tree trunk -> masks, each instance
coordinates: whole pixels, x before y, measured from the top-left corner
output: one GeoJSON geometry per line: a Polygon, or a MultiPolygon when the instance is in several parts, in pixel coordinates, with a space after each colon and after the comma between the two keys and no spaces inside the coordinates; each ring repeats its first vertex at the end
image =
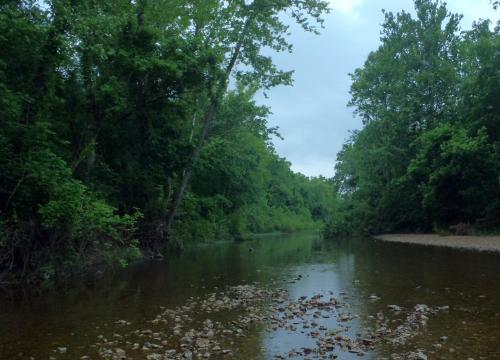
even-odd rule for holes
{"type": "Polygon", "coordinates": [[[175,194],[174,199],[168,214],[165,230],[166,242],[171,238],[172,230],[176,215],[181,204],[186,190],[191,178],[194,167],[200,156],[203,147],[206,141],[211,124],[218,108],[218,103],[227,90],[229,78],[239,56],[248,27],[253,17],[248,17],[242,30],[240,38],[231,57],[230,61],[226,69],[224,77],[210,103],[210,105],[203,119],[203,128],[197,145],[193,151],[189,165],[184,169],[181,182],[175,194]]]}
{"type": "Polygon", "coordinates": [[[209,128],[217,109],[216,101],[212,101],[204,120],[204,124],[200,138],[198,143],[192,154],[192,159],[189,165],[185,168],[180,185],[175,194],[171,209],[168,215],[166,227],[166,231],[167,241],[170,236],[172,228],[178,208],[180,207],[185,191],[190,181],[194,166],[200,155],[208,134],[209,128]]]}

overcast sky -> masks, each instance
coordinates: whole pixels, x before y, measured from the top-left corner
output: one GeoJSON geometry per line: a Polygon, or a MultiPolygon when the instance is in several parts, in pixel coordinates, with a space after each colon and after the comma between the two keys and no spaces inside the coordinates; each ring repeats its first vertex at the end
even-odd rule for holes
{"type": "MultiPolygon", "coordinates": [[[[270,125],[279,127],[284,140],[274,140],[279,155],[286,157],[292,164],[292,170],[311,176],[323,175],[329,177],[333,175],[335,158],[350,130],[360,128],[361,124],[358,119],[353,118],[352,109],[346,106],[349,99],[350,78],[347,74],[362,65],[369,52],[376,49],[379,43],[380,25],[383,21],[382,9],[395,12],[404,9],[413,13],[413,0],[329,0],[333,9],[332,13],[327,16],[322,34],[318,36],[300,31],[293,25],[290,39],[294,46],[294,53],[273,55],[274,60],[282,69],[295,69],[294,87],[279,87],[270,91],[268,100],[260,96],[257,102],[270,106],[273,113],[270,119],[270,125]]],[[[448,8],[451,12],[463,14],[462,29],[468,29],[474,20],[481,18],[498,19],[499,13],[493,10],[488,0],[448,0],[448,8]]]]}

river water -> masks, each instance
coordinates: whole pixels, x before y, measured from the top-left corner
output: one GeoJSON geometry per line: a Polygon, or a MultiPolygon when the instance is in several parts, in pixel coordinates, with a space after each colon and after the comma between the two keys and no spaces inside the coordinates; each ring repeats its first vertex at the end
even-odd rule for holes
{"type": "MultiPolygon", "coordinates": [[[[432,307],[450,307],[429,316],[427,325],[420,327],[405,343],[379,342],[372,351],[364,353],[364,359],[390,359],[392,354],[402,354],[420,350],[431,359],[500,359],[500,254],[494,254],[384,242],[369,239],[349,240],[323,240],[314,232],[291,235],[267,236],[240,243],[222,242],[189,250],[180,256],[133,266],[113,274],[105,275],[100,281],[77,284],[68,289],[55,289],[39,295],[4,297],[0,302],[0,359],[79,359],[83,356],[93,359],[99,358],[93,345],[101,338],[119,337],[124,328],[116,322],[124,319],[128,331],[151,328],[151,321],[164,309],[174,309],[192,299],[202,299],[209,294],[231,286],[250,284],[265,288],[283,288],[291,299],[322,293],[328,293],[340,298],[354,317],[341,325],[338,316],[322,319],[325,328],[343,327],[351,337],[374,328],[378,312],[385,314],[390,326],[397,327],[418,303],[432,307]],[[393,315],[387,305],[397,305],[405,310],[393,315]]],[[[294,348],[314,346],[314,340],[307,332],[272,328],[264,323],[248,328],[244,337],[228,341],[233,355],[211,354],[211,359],[272,359],[294,348]]],[[[356,359],[359,355],[337,348],[327,356],[337,355],[339,359],[356,359]]],[[[228,324],[238,316],[237,311],[229,311],[221,317],[228,324]]],[[[127,352],[129,358],[146,359],[149,352],[127,352]]],[[[194,309],[191,318],[203,321],[208,315],[194,309]]],[[[295,358],[322,358],[317,353],[295,358]]],[[[165,325],[163,331],[167,333],[172,331],[171,325],[165,325]]]]}

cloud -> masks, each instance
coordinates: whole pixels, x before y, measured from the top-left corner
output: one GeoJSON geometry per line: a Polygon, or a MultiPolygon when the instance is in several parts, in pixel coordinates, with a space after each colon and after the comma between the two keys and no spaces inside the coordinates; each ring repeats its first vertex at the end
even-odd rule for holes
{"type": "Polygon", "coordinates": [[[294,172],[298,172],[306,175],[307,176],[318,176],[333,177],[335,174],[334,163],[334,159],[314,158],[309,159],[301,159],[297,161],[293,161],[291,167],[294,172]]]}
{"type": "MultiPolygon", "coordinates": [[[[293,87],[279,87],[271,89],[269,98],[259,97],[257,102],[270,106],[273,112],[269,119],[270,126],[279,126],[285,141],[275,140],[276,153],[292,162],[292,169],[310,176],[321,174],[327,176],[333,176],[336,155],[349,135],[349,130],[362,128],[361,120],[353,115],[353,109],[346,106],[350,96],[349,92],[351,81],[347,74],[362,66],[370,51],[376,50],[380,43],[380,25],[384,19],[381,8],[397,13],[403,9],[414,14],[413,0],[327,0],[331,5],[332,13],[326,17],[325,27],[320,37],[294,30],[290,39],[294,46],[294,54],[283,53],[272,56],[279,68],[295,70],[293,87]]],[[[496,21],[500,15],[500,11],[493,11],[489,0],[447,0],[449,10],[454,13],[463,13],[465,17],[461,25],[464,30],[469,29],[472,21],[480,17],[489,17],[496,21]]]]}
{"type": "Polygon", "coordinates": [[[467,0],[454,0],[447,2],[447,8],[453,13],[460,13],[464,15],[464,18],[461,24],[463,29],[467,29],[471,27],[473,21],[476,21],[480,19],[490,19],[494,26],[500,17],[500,13],[494,10],[492,5],[489,0],[479,0],[475,1],[467,0]]]}
{"type": "Polygon", "coordinates": [[[329,1],[334,12],[340,13],[345,16],[349,16],[350,18],[359,19],[362,17],[359,11],[360,6],[363,2],[363,0],[329,0],[329,1]]]}

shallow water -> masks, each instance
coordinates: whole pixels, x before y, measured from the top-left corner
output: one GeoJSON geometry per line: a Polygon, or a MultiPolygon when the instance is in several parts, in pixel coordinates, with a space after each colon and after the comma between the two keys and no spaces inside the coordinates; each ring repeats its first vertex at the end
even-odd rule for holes
{"type": "MultiPolygon", "coordinates": [[[[130,267],[116,274],[109,274],[98,282],[76,284],[70,289],[59,289],[39,295],[0,299],[0,359],[48,359],[52,356],[58,359],[78,359],[84,355],[97,358],[93,345],[99,335],[111,338],[119,330],[116,320],[130,320],[132,329],[147,329],[160,310],[160,306],[173,309],[191,297],[202,297],[227,286],[256,283],[263,287],[279,286],[287,290],[291,299],[329,291],[341,298],[355,318],[346,323],[350,336],[374,327],[372,316],[382,311],[390,317],[387,305],[396,304],[410,311],[417,303],[432,306],[449,306],[451,310],[432,315],[425,327],[404,345],[378,344],[374,351],[365,354],[364,359],[390,358],[391,354],[421,349],[432,359],[500,359],[500,254],[480,253],[460,250],[381,242],[369,239],[322,241],[317,234],[306,233],[281,236],[264,237],[241,243],[220,243],[191,250],[180,256],[130,267]],[[57,347],[67,347],[67,352],[62,354],[57,351],[57,347]],[[369,299],[375,294],[380,300],[369,299]],[[433,347],[441,342],[441,349],[433,347]],[[447,341],[439,340],[446,335],[447,341]]],[[[276,354],[285,354],[292,348],[313,346],[315,340],[300,331],[274,330],[264,324],[251,328],[245,337],[234,342],[234,359],[273,359],[276,354]]],[[[336,317],[320,320],[328,328],[339,327],[336,317]]],[[[337,350],[338,359],[356,359],[356,354],[337,350]]],[[[193,313],[193,317],[203,321],[207,314],[193,313]]],[[[223,314],[229,323],[237,314],[223,314]]],[[[146,358],[145,353],[131,358],[146,358]]]]}

